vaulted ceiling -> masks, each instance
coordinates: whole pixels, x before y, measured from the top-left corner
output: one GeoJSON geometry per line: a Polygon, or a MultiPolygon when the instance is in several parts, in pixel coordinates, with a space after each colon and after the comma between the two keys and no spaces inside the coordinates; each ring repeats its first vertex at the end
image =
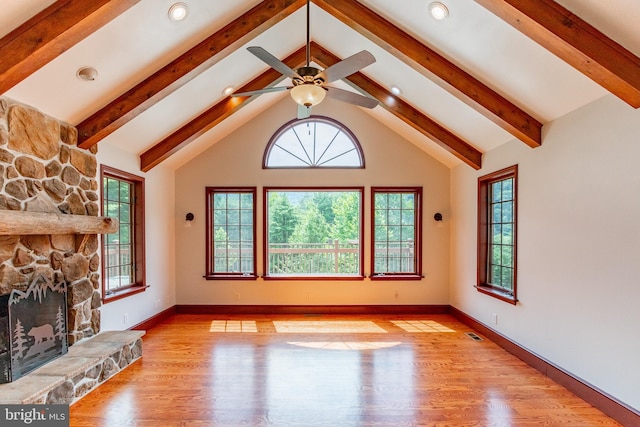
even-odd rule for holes
{"type": "MultiPolygon", "coordinates": [[[[311,0],[311,61],[322,69],[366,48],[378,61],[336,85],[367,94],[381,103],[368,113],[449,167],[464,163],[479,170],[483,153],[515,138],[533,149],[544,143],[544,124],[610,93],[631,108],[640,108],[640,1],[629,0],[443,0],[450,12],[448,20],[436,21],[427,13],[431,0],[405,0],[396,3],[383,0],[311,0]],[[403,90],[397,97],[389,89],[395,85],[403,90]]],[[[234,1],[186,0],[189,10],[186,20],[174,22],[167,17],[172,0],[23,0],[6,3],[0,21],[0,94],[33,106],[50,115],[78,126],[80,147],[111,144],[140,156],[140,170],[147,171],[160,164],[178,167],[287,95],[271,93],[255,97],[230,98],[221,92],[229,85],[242,92],[289,83],[246,50],[246,46],[259,45],[294,68],[305,64],[306,19],[305,0],[240,0],[234,1]],[[87,65],[98,69],[95,81],[82,81],[76,77],[77,70],[87,65]]],[[[295,104],[291,100],[291,118],[296,116],[295,104]]]]}

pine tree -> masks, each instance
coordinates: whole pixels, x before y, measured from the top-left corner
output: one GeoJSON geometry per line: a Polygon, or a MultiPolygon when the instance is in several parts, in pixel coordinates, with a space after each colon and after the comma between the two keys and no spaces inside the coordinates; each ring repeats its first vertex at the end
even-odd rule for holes
{"type": "Polygon", "coordinates": [[[285,194],[274,192],[269,194],[269,243],[289,243],[290,238],[293,233],[298,222],[298,216],[295,208],[285,194]]]}
{"type": "Polygon", "coordinates": [[[22,357],[27,348],[23,345],[29,340],[25,334],[24,329],[19,319],[17,319],[16,325],[14,333],[13,344],[13,351],[12,358],[22,357]]]}
{"type": "Polygon", "coordinates": [[[61,308],[59,305],[58,310],[56,315],[55,326],[55,334],[56,340],[61,340],[63,336],[63,334],[67,331],[64,331],[64,316],[61,308]]]}

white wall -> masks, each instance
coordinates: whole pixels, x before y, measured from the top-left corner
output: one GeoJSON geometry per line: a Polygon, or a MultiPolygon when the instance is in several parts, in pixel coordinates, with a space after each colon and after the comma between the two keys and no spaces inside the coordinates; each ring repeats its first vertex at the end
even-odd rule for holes
{"type": "Polygon", "coordinates": [[[314,109],[314,114],[325,115],[340,121],[353,131],[363,148],[366,165],[365,170],[309,170],[262,170],[262,161],[264,150],[269,139],[278,128],[295,117],[295,106],[287,97],[176,171],[176,251],[177,304],[250,305],[308,305],[449,304],[449,294],[449,170],[417,148],[372,119],[358,108],[328,99],[314,109]],[[423,186],[424,237],[423,268],[426,278],[420,281],[305,281],[238,281],[204,280],[205,266],[205,186],[256,186],[258,190],[257,211],[257,272],[262,274],[262,186],[365,186],[365,274],[369,274],[370,256],[370,186],[423,186]],[[434,212],[442,212],[445,218],[444,227],[437,227],[433,218],[434,212]],[[191,228],[184,228],[184,217],[189,211],[196,215],[191,228]],[[394,298],[397,290],[400,297],[394,298]]]}
{"type": "Polygon", "coordinates": [[[453,214],[451,229],[451,304],[526,348],[634,408],[640,411],[640,177],[640,113],[610,95],[544,126],[543,146],[532,150],[516,140],[484,155],[482,171],[475,171],[465,166],[452,170],[451,199],[453,214]],[[510,305],[476,291],[476,211],[477,177],[514,164],[519,164],[518,254],[518,306],[510,305]],[[498,324],[492,324],[492,313],[498,314],[498,324]]]}
{"type": "Polygon", "coordinates": [[[118,149],[106,144],[100,144],[97,156],[98,162],[145,178],[146,273],[146,282],[149,287],[145,292],[104,304],[101,308],[101,330],[121,330],[129,328],[145,320],[166,309],[175,305],[175,254],[174,225],[176,220],[174,216],[174,171],[159,165],[147,173],[140,172],[138,156],[118,149]],[[124,314],[127,314],[128,322],[124,322],[124,314]]]}

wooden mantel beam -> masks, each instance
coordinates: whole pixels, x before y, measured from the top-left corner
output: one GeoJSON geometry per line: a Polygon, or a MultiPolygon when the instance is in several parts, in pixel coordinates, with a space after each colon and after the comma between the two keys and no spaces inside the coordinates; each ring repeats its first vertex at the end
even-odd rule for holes
{"type": "MultiPolygon", "coordinates": [[[[161,141],[140,155],[140,167],[142,171],[146,172],[159,164],[173,154],[230,116],[253,99],[254,97],[227,97],[222,100],[161,141]]],[[[276,84],[284,77],[278,72],[271,68],[237,90],[238,93],[259,90],[276,84]]],[[[306,57],[306,48],[302,47],[287,57],[283,62],[292,68],[296,68],[305,63],[306,57]]]]}
{"type": "Polygon", "coordinates": [[[39,235],[62,234],[109,234],[118,231],[119,222],[117,218],[81,215],[50,213],[23,211],[0,210],[0,235],[39,235]]]}
{"type": "MultiPolygon", "coordinates": [[[[397,97],[381,85],[367,77],[361,72],[348,76],[345,80],[349,82],[355,87],[365,92],[379,101],[384,108],[409,125],[473,168],[481,169],[482,153],[461,138],[415,108],[397,97]]],[[[316,43],[311,43],[311,56],[315,62],[326,68],[340,61],[338,57],[316,43]]]]}
{"type": "Polygon", "coordinates": [[[537,120],[493,90],[439,54],[356,0],[311,0],[317,5],[350,27],[382,47],[413,68],[430,79],[469,106],[531,147],[541,146],[541,132],[542,124],[537,120]]]}
{"type": "Polygon", "coordinates": [[[4,93],[52,60],[138,2],[140,0],[58,0],[42,11],[0,39],[0,94],[4,93]]]}
{"type": "Polygon", "coordinates": [[[124,93],[77,125],[78,133],[78,147],[89,148],[158,102],[196,77],[211,66],[224,58],[234,50],[251,40],[305,5],[305,0],[264,0],[258,4],[144,80],[124,93]]]}
{"type": "Polygon", "coordinates": [[[640,108],[640,58],[553,0],[475,0],[475,1],[590,78],[634,108],[640,108]]]}

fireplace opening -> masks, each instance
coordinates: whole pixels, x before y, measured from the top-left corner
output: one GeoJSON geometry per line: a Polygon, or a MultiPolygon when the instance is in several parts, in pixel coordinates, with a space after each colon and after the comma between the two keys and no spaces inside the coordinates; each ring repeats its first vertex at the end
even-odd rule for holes
{"type": "Polygon", "coordinates": [[[0,296],[0,383],[12,382],[52,360],[66,353],[68,349],[67,326],[67,287],[65,281],[55,284],[43,274],[38,274],[33,279],[25,292],[14,288],[11,293],[0,296]]]}

